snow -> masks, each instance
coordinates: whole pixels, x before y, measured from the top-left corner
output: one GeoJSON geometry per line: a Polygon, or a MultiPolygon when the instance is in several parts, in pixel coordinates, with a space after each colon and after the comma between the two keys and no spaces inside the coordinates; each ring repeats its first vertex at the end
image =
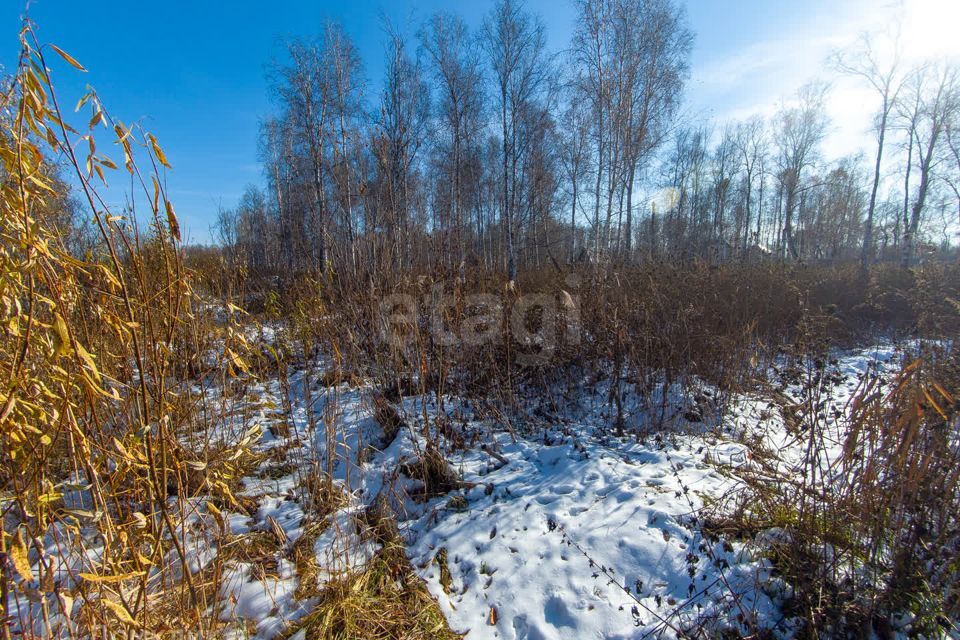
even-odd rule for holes
{"type": "MultiPolygon", "coordinates": [[[[292,430],[283,438],[270,429],[285,404],[279,380],[251,385],[244,397],[231,399],[231,419],[211,427],[211,440],[235,443],[244,439],[266,457],[237,494],[257,504],[249,513],[225,508],[215,519],[203,499],[178,506],[192,571],[199,572],[225,550],[215,534],[220,517],[229,541],[242,545],[250,536],[280,533],[268,571],[242,558],[228,560],[220,586],[219,618],[229,624],[225,637],[240,637],[249,623],[263,640],[274,638],[311,610],[314,599],[297,600],[300,577],[289,553],[310,526],[319,530],[311,546],[317,567],[315,590],[345,572],[360,570],[379,549],[362,527],[360,514],[382,499],[393,508],[412,564],[454,629],[472,640],[677,637],[695,626],[714,634],[747,632],[755,621],[773,626],[789,589],[774,576],[768,560],[749,545],[707,537],[702,530],[702,508],[743,490],[738,474],[753,467],[753,457],[761,451],[787,472],[800,462],[804,443],[768,395],[743,394],[727,398],[721,413],[706,386],[698,395],[660,386],[645,400],[629,394],[623,403],[627,437],[614,438],[606,383],[586,385],[555,414],[506,432],[463,399],[443,397],[442,410],[471,445],[459,450],[447,443],[444,454],[458,475],[459,489],[424,500],[422,482],[401,472],[424,454],[423,415],[434,425],[441,410],[435,397],[407,397],[396,407],[407,423],[392,442],[382,442],[383,432],[374,419],[370,386],[321,388],[314,380],[327,364],[322,359],[314,363],[312,379],[301,367],[289,371],[292,430]],[[312,513],[304,480],[313,469],[328,469],[328,447],[334,451],[333,478],[344,499],[338,509],[320,518],[312,513]],[[667,428],[654,429],[653,412],[667,428]]],[[[839,355],[822,380],[825,404],[817,413],[840,451],[845,415],[870,371],[892,375],[901,352],[886,346],[839,355]]],[[[800,403],[809,378],[784,376],[779,389],[783,403],[800,403]]],[[[96,564],[95,546],[87,556],[64,558],[56,565],[63,576],[96,564]]],[[[194,389],[207,395],[212,407],[227,401],[221,388],[194,389]]],[[[72,488],[69,504],[81,507],[89,502],[81,489],[72,488]]],[[[260,330],[260,339],[278,340],[276,330],[260,330]]],[[[31,606],[27,598],[15,593],[11,605],[31,606]]],[[[757,536],[761,542],[783,534],[772,529],[757,536]]],[[[52,531],[47,554],[58,557],[52,531]]]]}
{"type": "MultiPolygon", "coordinates": [[[[676,605],[695,595],[701,621],[732,606],[715,561],[735,562],[734,553],[705,541],[689,523],[693,512],[702,505],[695,493],[717,494],[730,483],[703,459],[720,457],[720,452],[688,438],[660,451],[636,444],[612,449],[596,443],[582,444],[569,439],[551,446],[523,442],[503,444],[501,453],[509,463],[488,475],[465,474],[466,479],[481,479],[495,487],[491,492],[471,492],[465,512],[448,512],[436,523],[418,534],[409,552],[455,631],[469,631],[468,638],[634,638],[638,630],[657,627],[664,619],[677,628],[691,622],[688,611],[675,612],[676,605]],[[435,558],[439,548],[446,549],[453,586],[450,594],[444,592],[435,558]],[[497,612],[495,625],[489,624],[491,607],[497,612]]],[[[752,562],[727,573],[725,580],[740,585],[767,569],[762,563],[752,562]]],[[[751,614],[770,605],[763,596],[749,605],[751,614]]]]}
{"type": "MultiPolygon", "coordinates": [[[[743,555],[736,546],[702,537],[696,516],[705,496],[719,496],[737,484],[728,471],[748,462],[749,450],[739,442],[707,436],[701,428],[644,443],[608,438],[609,425],[602,398],[609,395],[603,384],[581,398],[559,425],[516,440],[454,398],[442,399],[448,415],[456,416],[464,433],[478,433],[484,446],[445,452],[465,488],[426,501],[416,500],[423,483],[396,472],[401,465],[417,460],[426,447],[419,418],[425,413],[432,422],[440,410],[434,397],[407,397],[398,408],[411,426],[362,463],[357,453],[383,435],[371,415],[370,388],[312,389],[313,414],[336,415],[335,433],[310,432],[305,402],[303,371],[291,374],[294,433],[287,439],[264,438],[264,449],[300,441],[304,456],[287,453],[290,458],[318,457],[320,467],[326,469],[328,438],[335,448],[334,478],[348,497],[348,504],[329,517],[313,548],[319,570],[317,587],[342,572],[359,570],[377,550],[357,529],[357,514],[383,496],[394,506],[413,565],[439,603],[452,628],[472,638],[625,638],[660,629],[673,636],[692,624],[743,630],[742,622],[769,615],[777,604],[758,584],[775,593],[766,560],[743,555]],[[452,584],[444,585],[438,558],[445,557],[452,584]]],[[[246,478],[244,493],[261,501],[248,529],[264,531],[271,517],[293,542],[301,535],[305,517],[295,472],[278,478],[246,478]]],[[[239,604],[229,615],[256,622],[260,637],[269,638],[278,630],[262,623],[264,610],[291,609],[290,588],[240,572],[224,594],[239,604]]],[[[689,410],[688,398],[672,389],[654,395],[655,404],[670,407],[669,421],[689,410]]],[[[633,397],[624,404],[627,417],[637,424],[645,419],[643,403],[633,397]]],[[[253,390],[267,401],[278,404],[279,387],[273,382],[253,390]]]]}

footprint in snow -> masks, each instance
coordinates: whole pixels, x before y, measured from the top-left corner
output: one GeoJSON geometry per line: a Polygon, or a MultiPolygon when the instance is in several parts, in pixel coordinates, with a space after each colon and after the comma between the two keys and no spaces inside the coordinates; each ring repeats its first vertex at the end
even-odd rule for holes
{"type": "Polygon", "coordinates": [[[516,640],[528,640],[528,626],[525,615],[521,615],[514,617],[512,624],[514,631],[516,640]]]}
{"type": "Polygon", "coordinates": [[[544,611],[546,621],[556,627],[576,627],[576,621],[573,615],[564,601],[560,596],[554,595],[549,598],[545,604],[544,611]]]}

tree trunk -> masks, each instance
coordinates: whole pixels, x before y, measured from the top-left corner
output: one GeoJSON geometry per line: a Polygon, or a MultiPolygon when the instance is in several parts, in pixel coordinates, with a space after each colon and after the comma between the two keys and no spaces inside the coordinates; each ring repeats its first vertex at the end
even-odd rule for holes
{"type": "Polygon", "coordinates": [[[881,166],[889,108],[885,104],[881,119],[873,182],[867,216],[864,227],[863,243],[861,255],[861,268],[865,274],[873,258],[873,236],[876,201],[880,180],[881,166]]]}
{"type": "Polygon", "coordinates": [[[625,238],[625,254],[628,260],[632,250],[632,235],[633,231],[632,220],[632,215],[633,209],[632,198],[636,169],[636,163],[632,163],[630,169],[627,190],[626,219],[625,238]]]}

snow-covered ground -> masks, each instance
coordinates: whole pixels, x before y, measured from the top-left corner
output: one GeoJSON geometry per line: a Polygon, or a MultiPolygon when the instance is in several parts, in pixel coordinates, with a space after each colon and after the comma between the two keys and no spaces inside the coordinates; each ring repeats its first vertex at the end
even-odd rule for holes
{"type": "MultiPolygon", "coordinates": [[[[373,387],[323,387],[315,381],[325,365],[320,361],[309,383],[303,369],[290,370],[288,400],[278,379],[250,385],[221,437],[249,437],[264,460],[244,481],[240,496],[254,508],[212,510],[200,499],[190,515],[187,549],[198,572],[232,545],[248,545],[255,535],[276,539],[261,559],[238,553],[219,582],[219,617],[230,625],[232,637],[272,638],[292,627],[315,606],[314,598],[299,599],[297,593],[316,593],[326,580],[360,568],[377,550],[358,515],[380,501],[392,507],[413,566],[439,604],[451,627],[471,640],[506,639],[675,637],[694,627],[744,633],[758,625],[788,632],[779,609],[788,588],[774,576],[768,560],[740,543],[708,536],[703,531],[702,509],[744,489],[739,474],[752,465],[755,447],[787,467],[797,462],[803,443],[768,394],[729,397],[721,414],[688,422],[690,398],[674,397],[669,430],[641,434],[631,428],[643,423],[639,402],[626,402],[630,416],[625,437],[614,438],[605,389],[584,390],[554,422],[539,420],[534,427],[508,429],[469,402],[447,396],[439,408],[434,397],[412,396],[393,406],[405,422],[389,443],[376,419],[373,387]],[[437,437],[456,477],[455,487],[439,495],[425,494],[423,483],[410,475],[427,450],[426,430],[437,437]],[[331,514],[317,517],[307,479],[315,468],[330,469],[343,498],[331,514]],[[317,570],[301,576],[292,551],[307,531],[317,570]],[[300,589],[302,580],[317,581],[314,589],[300,589]],[[446,424],[445,436],[436,436],[436,424],[446,424]],[[289,419],[279,410],[290,402],[289,419]],[[219,526],[227,536],[211,535],[219,526]]],[[[886,347],[841,355],[831,370],[823,415],[832,416],[839,447],[843,416],[867,371],[894,371],[899,363],[894,348],[886,347]]],[[[788,402],[802,402],[804,379],[785,380],[778,392],[788,402]]],[[[205,390],[216,404],[222,389],[205,390]]]]}
{"type": "MultiPolygon", "coordinates": [[[[300,459],[324,458],[332,434],[337,449],[334,476],[349,498],[346,507],[328,517],[329,525],[315,543],[320,581],[342,570],[358,568],[373,552],[351,516],[382,498],[393,506],[413,565],[441,607],[452,628],[472,639],[635,638],[662,631],[668,638],[696,626],[745,632],[756,624],[774,626],[786,587],[773,575],[767,559],[754,555],[740,543],[704,536],[700,517],[703,506],[742,489],[737,471],[752,463],[751,442],[780,454],[784,465],[794,464],[803,446],[770,399],[744,395],[729,399],[723,419],[708,425],[673,420],[674,428],[661,435],[643,438],[613,438],[604,387],[583,393],[558,422],[514,433],[457,398],[443,398],[443,414],[467,445],[459,449],[446,441],[445,456],[460,479],[460,488],[426,500],[422,484],[401,471],[418,460],[426,448],[422,415],[434,426],[441,412],[433,397],[407,397],[396,407],[407,422],[391,443],[380,442],[383,434],[373,415],[372,388],[312,389],[318,432],[310,434],[303,392],[303,371],[292,373],[293,431],[287,439],[264,436],[262,447],[300,445],[300,459]],[[327,432],[320,416],[333,417],[335,435],[327,432]]],[[[269,637],[311,605],[292,601],[297,576],[287,573],[253,588],[249,574],[232,586],[238,606],[225,614],[255,621],[262,637],[269,637]]],[[[302,470],[291,467],[289,475],[269,480],[248,479],[246,491],[263,505],[245,526],[265,530],[269,514],[294,541],[301,531],[305,512],[295,485],[302,470]]],[[[885,347],[843,355],[831,368],[830,402],[842,413],[867,371],[897,368],[895,350],[885,347]]],[[[274,382],[252,391],[277,406],[279,386],[274,382]]],[[[783,396],[796,402],[802,397],[802,379],[783,385],[783,396]]],[[[627,403],[636,425],[643,422],[636,404],[627,403]]],[[[685,413],[681,401],[673,414],[685,413]]]]}
{"type": "Polygon", "coordinates": [[[659,627],[675,630],[741,613],[755,618],[772,608],[768,598],[751,587],[770,578],[763,562],[739,557],[734,548],[702,538],[695,521],[704,496],[728,491],[732,483],[708,460],[743,461],[743,452],[734,444],[679,436],[661,447],[598,441],[590,437],[556,434],[547,443],[497,437],[506,464],[491,472],[488,461],[474,455],[463,462],[464,477],[479,484],[467,493],[464,509],[441,508],[434,522],[421,520],[411,525],[411,555],[454,629],[469,632],[469,638],[628,638],[659,627]],[[453,584],[443,587],[436,559],[439,550],[444,548],[453,584]],[[732,593],[745,593],[738,602],[732,593]]]}

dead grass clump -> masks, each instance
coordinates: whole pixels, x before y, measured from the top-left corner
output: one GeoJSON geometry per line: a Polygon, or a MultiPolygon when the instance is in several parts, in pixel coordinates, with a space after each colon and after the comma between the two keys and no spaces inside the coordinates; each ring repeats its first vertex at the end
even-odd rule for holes
{"type": "Polygon", "coordinates": [[[277,577],[277,573],[279,556],[284,547],[284,541],[276,532],[272,526],[265,530],[252,532],[231,537],[220,549],[222,556],[221,560],[224,564],[231,561],[249,564],[251,568],[251,574],[261,580],[267,576],[277,577]]]}
{"type": "Polygon", "coordinates": [[[419,394],[420,389],[415,382],[410,376],[404,376],[387,381],[382,388],[382,394],[384,398],[390,402],[400,402],[403,397],[419,394]]]}
{"type": "Polygon", "coordinates": [[[417,500],[428,500],[434,497],[442,495],[460,487],[461,483],[457,474],[435,444],[429,443],[418,460],[402,463],[399,467],[400,473],[421,482],[423,486],[421,491],[412,497],[417,500]]]}
{"type": "Polygon", "coordinates": [[[372,400],[374,407],[374,418],[383,431],[383,435],[380,444],[381,449],[387,448],[394,440],[402,428],[407,426],[405,421],[396,408],[380,393],[373,393],[372,400]]]}
{"type": "Polygon", "coordinates": [[[403,544],[392,520],[379,512],[371,512],[367,517],[372,534],[382,547],[363,569],[329,581],[319,593],[317,606],[284,636],[289,638],[303,629],[307,638],[339,639],[348,640],[359,638],[375,640],[453,640],[463,637],[450,631],[440,608],[423,583],[416,575],[405,553],[403,544]]]}
{"type": "Polygon", "coordinates": [[[320,374],[316,383],[323,387],[335,387],[344,384],[352,388],[357,388],[363,385],[362,378],[352,371],[345,371],[338,367],[333,367],[326,370],[320,374]]]}
{"type": "Polygon", "coordinates": [[[327,528],[328,522],[326,518],[314,521],[304,526],[303,532],[290,548],[289,557],[295,563],[298,582],[295,592],[295,598],[300,601],[306,600],[319,594],[318,577],[320,573],[320,567],[318,563],[314,546],[318,537],[327,528]]]}
{"type": "MultiPolygon", "coordinates": [[[[315,348],[337,354],[337,366],[325,382],[334,383],[345,378],[336,371],[350,371],[377,380],[384,398],[396,404],[403,396],[429,394],[441,405],[446,394],[515,407],[518,395],[527,396],[552,384],[588,376],[600,381],[612,378],[617,392],[623,392],[632,380],[687,385],[697,380],[716,386],[723,394],[752,386],[757,378],[782,351],[796,352],[815,340],[829,347],[850,347],[881,335],[947,335],[960,328],[955,304],[960,290],[960,267],[930,262],[907,272],[893,265],[876,265],[865,280],[857,265],[796,265],[773,262],[732,262],[716,265],[694,261],[630,265],[616,264],[602,271],[591,267],[529,269],[521,273],[513,290],[505,291],[500,274],[478,268],[444,282],[435,275],[402,277],[391,273],[371,273],[363,286],[346,279],[325,287],[298,286],[287,293],[295,297],[282,304],[292,309],[336,309],[326,318],[306,322],[315,348]],[[508,313],[525,294],[547,294],[556,313],[547,345],[515,335],[508,313]],[[462,339],[478,322],[491,330],[480,345],[462,339]],[[484,306],[471,301],[471,294],[486,294],[484,306]],[[383,307],[398,296],[412,302],[383,307]],[[395,314],[404,319],[388,327],[386,318],[395,314]]],[[[544,314],[532,308],[521,324],[534,334],[542,326],[544,314]]],[[[656,391],[640,383],[634,387],[642,397],[656,391]]]]}
{"type": "Polygon", "coordinates": [[[304,473],[302,484],[306,500],[306,508],[315,518],[324,518],[347,505],[349,498],[338,484],[334,482],[327,472],[314,461],[304,473]]]}

